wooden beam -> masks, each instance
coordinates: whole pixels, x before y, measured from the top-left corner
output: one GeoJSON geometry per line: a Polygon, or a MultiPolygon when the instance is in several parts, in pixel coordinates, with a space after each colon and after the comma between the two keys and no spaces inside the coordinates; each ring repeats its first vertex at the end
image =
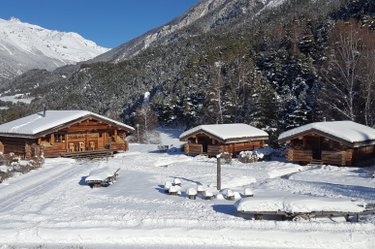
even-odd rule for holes
{"type": "Polygon", "coordinates": [[[116,128],[114,131],[114,137],[116,143],[118,140],[118,132],[116,128]]]}
{"type": "Polygon", "coordinates": [[[55,143],[54,134],[55,133],[51,133],[50,136],[50,144],[53,145],[55,143]]]}

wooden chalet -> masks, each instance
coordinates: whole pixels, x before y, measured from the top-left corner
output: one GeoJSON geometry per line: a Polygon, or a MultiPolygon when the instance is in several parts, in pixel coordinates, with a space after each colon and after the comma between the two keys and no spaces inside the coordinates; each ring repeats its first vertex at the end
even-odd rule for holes
{"type": "Polygon", "coordinates": [[[210,156],[214,156],[220,153],[227,152],[234,155],[241,151],[251,150],[265,147],[265,143],[268,139],[268,134],[261,130],[246,124],[214,124],[210,125],[201,125],[186,131],[180,135],[180,141],[186,141],[184,148],[185,153],[189,155],[195,155],[202,154],[210,156]]]}
{"type": "Polygon", "coordinates": [[[375,154],[375,129],[350,121],[334,121],[330,122],[319,122],[306,125],[284,132],[279,137],[279,142],[288,144],[287,155],[288,160],[302,164],[314,163],[321,164],[327,164],[344,166],[359,165],[365,163],[370,159],[374,158],[375,154]]]}
{"type": "Polygon", "coordinates": [[[125,138],[128,132],[134,131],[134,128],[117,121],[108,118],[91,112],[86,111],[74,110],[70,111],[66,110],[49,110],[21,118],[4,124],[0,125],[0,140],[3,146],[3,153],[14,153],[26,159],[42,156],[47,157],[72,156],[83,154],[88,155],[101,152],[111,152],[128,150],[128,143],[125,138]]]}

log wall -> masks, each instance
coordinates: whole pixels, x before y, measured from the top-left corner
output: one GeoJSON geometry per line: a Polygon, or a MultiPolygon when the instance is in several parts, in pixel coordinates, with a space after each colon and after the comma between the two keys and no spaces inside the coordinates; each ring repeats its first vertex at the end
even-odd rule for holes
{"type": "MultiPolygon", "coordinates": [[[[210,156],[215,156],[220,153],[227,152],[233,155],[234,155],[239,152],[248,150],[252,150],[260,148],[263,148],[264,144],[264,141],[253,141],[244,143],[223,144],[207,145],[207,151],[204,151],[203,146],[202,144],[196,143],[187,143],[184,148],[185,154],[195,155],[200,154],[206,154],[210,156]]],[[[217,141],[214,143],[218,143],[217,141]]]]}
{"type": "MultiPolygon", "coordinates": [[[[352,158],[353,154],[353,150],[351,149],[346,149],[348,150],[338,151],[327,151],[325,150],[321,151],[321,158],[320,162],[323,164],[326,164],[342,166],[349,166],[353,164],[352,158]]],[[[313,156],[313,154],[311,150],[305,150],[289,148],[287,152],[287,159],[290,161],[306,164],[310,163],[314,161],[313,156]]]]}
{"type": "Polygon", "coordinates": [[[20,156],[21,158],[26,159],[31,157],[33,153],[32,152],[32,145],[36,143],[36,140],[30,139],[18,138],[0,137],[1,142],[2,141],[4,149],[3,148],[4,154],[6,154],[13,153],[20,156]]]}
{"type": "Polygon", "coordinates": [[[185,144],[184,148],[185,154],[190,155],[196,155],[203,154],[203,146],[200,144],[196,144],[189,143],[185,144]]]}

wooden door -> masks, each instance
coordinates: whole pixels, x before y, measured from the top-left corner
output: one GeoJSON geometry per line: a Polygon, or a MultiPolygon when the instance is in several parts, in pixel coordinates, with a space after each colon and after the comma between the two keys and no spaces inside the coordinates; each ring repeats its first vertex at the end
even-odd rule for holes
{"type": "Polygon", "coordinates": [[[317,160],[321,160],[321,141],[320,137],[313,137],[311,141],[312,153],[312,155],[313,159],[317,160]]]}

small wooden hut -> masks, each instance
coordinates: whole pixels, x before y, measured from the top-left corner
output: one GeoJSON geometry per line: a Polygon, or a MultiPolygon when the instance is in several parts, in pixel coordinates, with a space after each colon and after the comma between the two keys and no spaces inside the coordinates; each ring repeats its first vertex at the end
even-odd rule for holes
{"type": "Polygon", "coordinates": [[[14,153],[26,159],[36,156],[54,157],[65,156],[93,155],[102,152],[111,152],[127,150],[129,145],[126,140],[126,136],[128,132],[134,131],[134,128],[117,121],[108,118],[88,111],[74,110],[70,111],[66,110],[49,110],[21,118],[4,124],[0,125],[0,140],[4,147],[4,153],[14,153]]]}
{"type": "Polygon", "coordinates": [[[180,135],[180,141],[184,141],[187,142],[184,147],[185,153],[189,155],[195,155],[202,154],[210,156],[214,156],[220,153],[227,152],[233,155],[241,151],[251,150],[261,148],[263,148],[269,136],[266,132],[246,124],[214,124],[210,125],[201,125],[186,131],[180,135]]]}
{"type": "Polygon", "coordinates": [[[288,144],[287,156],[288,160],[302,164],[314,163],[321,164],[341,165],[342,166],[360,165],[375,157],[375,129],[350,121],[334,121],[330,122],[320,122],[308,124],[282,133],[279,137],[279,142],[288,144]]]}

